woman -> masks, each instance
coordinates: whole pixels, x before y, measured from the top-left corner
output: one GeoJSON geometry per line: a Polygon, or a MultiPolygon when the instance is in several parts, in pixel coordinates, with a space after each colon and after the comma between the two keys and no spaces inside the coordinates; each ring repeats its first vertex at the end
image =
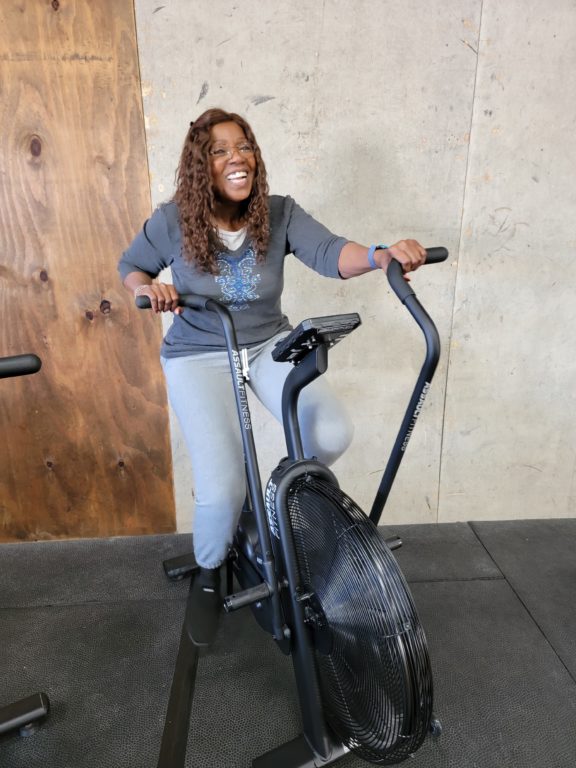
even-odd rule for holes
{"type": "MultiPolygon", "coordinates": [[[[269,196],[264,163],[252,129],[240,115],[211,108],[190,125],[179,162],[175,197],[155,211],[120,260],[119,268],[125,287],[135,295],[148,295],[155,312],[173,311],[175,319],[162,344],[161,355],[170,401],[182,428],[194,469],[196,497],[194,528],[194,553],[201,570],[195,579],[192,596],[193,625],[188,627],[193,641],[201,645],[209,642],[217,626],[219,606],[219,571],[231,545],[246,492],[242,446],[223,334],[216,314],[180,308],[177,304],[179,293],[194,293],[212,297],[226,304],[232,312],[240,346],[248,348],[251,388],[264,405],[280,420],[282,387],[292,365],[275,363],[270,354],[276,343],[291,327],[281,310],[284,259],[289,252],[320,274],[344,280],[379,268],[385,269],[392,258],[398,260],[406,272],[416,269],[425,259],[425,249],[414,240],[402,240],[391,246],[362,246],[332,234],[297,205],[291,197],[269,196]],[[171,266],[173,285],[153,281],[166,266],[171,266]]],[[[331,465],[345,450],[353,437],[350,420],[322,377],[302,392],[298,407],[305,453],[331,465]]]]}

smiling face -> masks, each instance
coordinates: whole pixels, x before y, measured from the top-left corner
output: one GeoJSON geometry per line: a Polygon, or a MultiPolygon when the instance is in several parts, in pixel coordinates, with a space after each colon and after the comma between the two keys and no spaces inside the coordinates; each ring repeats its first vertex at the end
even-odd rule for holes
{"type": "Polygon", "coordinates": [[[214,125],[210,130],[210,169],[213,188],[216,200],[223,203],[240,203],[248,199],[252,191],[256,170],[256,160],[253,149],[242,128],[234,122],[225,122],[214,125]]]}

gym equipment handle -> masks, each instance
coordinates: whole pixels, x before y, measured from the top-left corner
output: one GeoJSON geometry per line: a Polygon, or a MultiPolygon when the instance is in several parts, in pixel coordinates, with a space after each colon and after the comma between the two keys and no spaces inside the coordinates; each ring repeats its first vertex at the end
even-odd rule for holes
{"type": "Polygon", "coordinates": [[[425,264],[441,263],[447,259],[449,254],[447,249],[444,247],[434,247],[426,249],[427,255],[425,264]]]}
{"type": "MultiPolygon", "coordinates": [[[[212,301],[209,297],[193,294],[180,294],[178,302],[179,306],[183,306],[189,308],[202,310],[207,308],[207,302],[212,301]]],[[[140,295],[134,300],[138,309],[151,309],[151,302],[149,296],[140,295]]]]}
{"type": "MultiPolygon", "coordinates": [[[[426,355],[418,378],[378,489],[370,514],[370,518],[377,526],[382,512],[427,394],[440,357],[440,341],[437,329],[433,321],[418,300],[414,291],[406,280],[400,263],[392,259],[387,269],[387,276],[391,287],[415,320],[424,335],[426,346],[426,355]]],[[[427,249],[426,264],[442,262],[448,258],[448,249],[441,247],[427,249]]]]}
{"type": "MultiPolygon", "coordinates": [[[[404,275],[401,264],[397,261],[393,259],[388,266],[387,271],[387,277],[390,285],[400,300],[405,303],[407,297],[415,294],[409,283],[404,279],[404,275]]],[[[449,254],[447,249],[443,247],[433,247],[426,250],[427,256],[425,265],[443,262],[446,260],[449,254]]]]}
{"type": "Polygon", "coordinates": [[[21,355],[11,356],[0,358],[0,378],[4,378],[27,375],[35,373],[39,371],[42,364],[40,358],[34,354],[23,354],[21,355]]]}
{"type": "MultiPolygon", "coordinates": [[[[404,278],[402,268],[398,261],[392,260],[387,271],[387,276],[391,286],[402,301],[409,295],[414,293],[404,278]]],[[[211,301],[210,298],[194,294],[181,294],[179,297],[179,306],[200,310],[207,309],[207,302],[211,301]]],[[[426,250],[427,253],[426,264],[438,263],[446,260],[448,256],[448,252],[446,248],[442,247],[434,247],[426,250]]],[[[149,297],[141,295],[135,298],[135,305],[140,309],[151,309],[151,302],[149,297]]]]}

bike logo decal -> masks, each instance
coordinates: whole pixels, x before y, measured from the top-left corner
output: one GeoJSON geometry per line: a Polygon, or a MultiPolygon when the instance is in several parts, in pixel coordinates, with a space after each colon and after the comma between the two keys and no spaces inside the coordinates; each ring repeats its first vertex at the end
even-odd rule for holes
{"type": "Polygon", "coordinates": [[[401,447],[403,453],[406,449],[413,432],[415,425],[423,406],[431,385],[430,382],[426,382],[420,395],[418,402],[414,411],[408,431],[401,447]]]}
{"type": "Polygon", "coordinates": [[[234,374],[240,401],[240,410],[242,425],[245,430],[251,430],[252,428],[246,389],[244,381],[244,375],[240,355],[237,350],[232,350],[232,354],[234,367],[234,374]]]}
{"type": "Polygon", "coordinates": [[[275,501],[277,486],[272,480],[269,480],[266,488],[265,497],[265,504],[269,527],[271,533],[276,539],[280,540],[280,535],[276,510],[275,501]]]}

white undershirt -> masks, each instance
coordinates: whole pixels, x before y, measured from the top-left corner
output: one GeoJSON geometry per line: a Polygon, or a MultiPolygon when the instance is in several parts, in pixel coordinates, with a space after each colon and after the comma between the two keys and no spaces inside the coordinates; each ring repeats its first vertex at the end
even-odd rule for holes
{"type": "Polygon", "coordinates": [[[241,245],[245,238],[247,232],[247,228],[246,226],[237,231],[229,231],[219,228],[218,233],[219,237],[226,247],[231,251],[237,250],[241,245]]]}

